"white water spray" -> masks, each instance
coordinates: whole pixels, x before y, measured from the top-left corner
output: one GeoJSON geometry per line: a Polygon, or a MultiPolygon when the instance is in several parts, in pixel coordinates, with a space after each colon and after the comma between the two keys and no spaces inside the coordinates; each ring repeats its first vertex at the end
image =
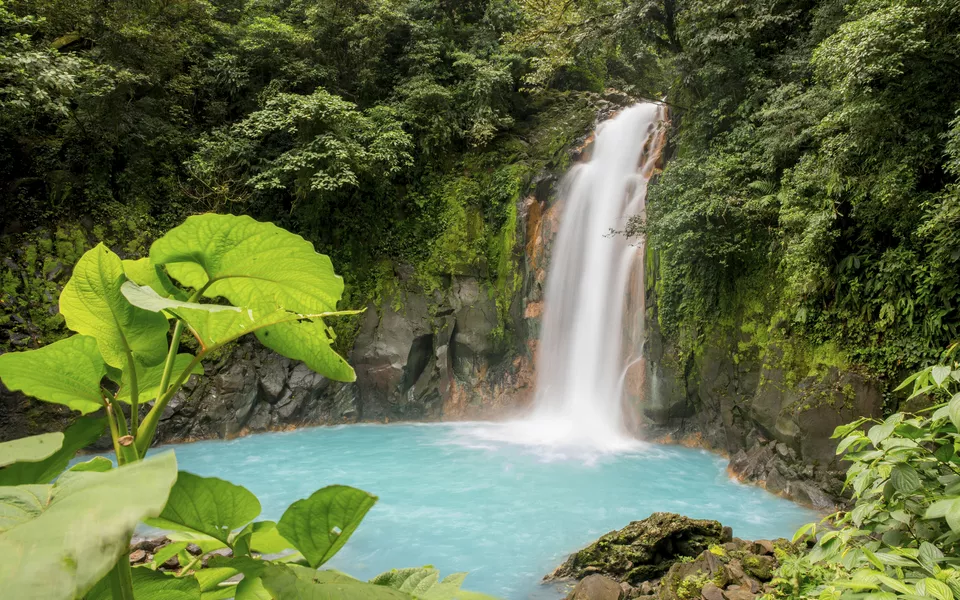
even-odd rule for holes
{"type": "MultiPolygon", "coordinates": [[[[624,422],[623,389],[627,369],[639,361],[643,332],[625,337],[627,305],[631,281],[637,282],[635,270],[643,268],[643,250],[621,235],[611,235],[611,230],[623,230],[631,217],[644,214],[647,185],[659,157],[663,139],[663,106],[646,103],[632,106],[598,128],[590,160],[574,167],[565,179],[560,202],[560,227],[551,252],[537,368],[537,387],[533,412],[526,420],[510,423],[496,436],[525,444],[587,448],[592,450],[613,451],[636,447],[638,443],[624,422]]],[[[642,274],[638,318],[634,315],[636,326],[643,327],[642,274]]]]}

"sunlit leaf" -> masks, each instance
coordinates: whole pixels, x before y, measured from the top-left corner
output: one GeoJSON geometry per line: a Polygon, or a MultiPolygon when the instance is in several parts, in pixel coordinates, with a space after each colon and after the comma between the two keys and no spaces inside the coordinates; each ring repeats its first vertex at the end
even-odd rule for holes
{"type": "Polygon", "coordinates": [[[932,368],[931,374],[935,383],[938,387],[942,387],[943,382],[949,377],[952,370],[949,366],[939,365],[932,368]]]}
{"type": "Polygon", "coordinates": [[[154,365],[164,360],[166,354],[168,326],[167,320],[160,314],[141,309],[130,304],[121,293],[121,288],[126,279],[120,259],[101,243],[84,254],[78,262],[60,297],[60,308],[68,328],[78,333],[95,338],[104,361],[115,368],[126,369],[128,353],[145,365],[154,365]]]}
{"type": "Polygon", "coordinates": [[[409,595],[390,588],[369,583],[336,580],[329,582],[321,572],[314,571],[300,567],[273,564],[266,568],[262,577],[262,585],[277,600],[412,600],[409,595]]]}
{"type": "Polygon", "coordinates": [[[944,583],[936,579],[930,578],[926,578],[922,581],[925,587],[925,595],[935,598],[938,600],[953,600],[953,594],[949,587],[944,583]]]}
{"type": "MultiPolygon", "coordinates": [[[[144,567],[132,568],[132,577],[135,600],[201,600],[201,591],[197,579],[189,576],[183,577],[177,577],[144,567]]],[[[85,600],[114,600],[109,579],[104,579],[86,596],[85,600]]]]}
{"type": "Polygon", "coordinates": [[[178,300],[186,300],[187,296],[183,291],[176,287],[166,274],[163,269],[152,263],[148,257],[135,260],[123,260],[122,265],[126,278],[140,286],[147,286],[161,296],[178,300]]]}
{"type": "Polygon", "coordinates": [[[346,542],[359,525],[366,514],[375,503],[378,497],[358,489],[346,486],[334,485],[319,490],[306,499],[299,500],[290,505],[281,518],[277,526],[279,533],[293,544],[293,547],[303,554],[310,566],[316,568],[332,558],[346,542]]]}
{"type": "Polygon", "coordinates": [[[187,472],[180,472],[174,485],[165,508],[159,518],[148,520],[149,524],[159,528],[179,530],[184,529],[208,535],[223,542],[227,542],[232,531],[242,527],[260,514],[261,506],[255,495],[242,487],[214,477],[203,477],[187,472]]]}
{"type": "Polygon", "coordinates": [[[265,298],[275,303],[277,307],[300,313],[314,313],[335,311],[343,291],[343,279],[336,275],[329,257],[316,252],[312,244],[301,237],[269,223],[259,222],[248,216],[203,214],[189,217],[183,224],[169,231],[151,246],[150,257],[154,264],[165,265],[170,275],[188,287],[199,289],[207,285],[205,296],[211,298],[222,296],[234,305],[243,308],[261,304],[265,298]]]}
{"type": "Polygon", "coordinates": [[[102,408],[104,404],[101,394],[100,383],[106,373],[106,367],[100,356],[97,341],[90,336],[76,335],[34,350],[19,352],[10,352],[0,355],[0,378],[8,388],[47,402],[61,404],[85,414],[102,408]]]}
{"type": "MultiPolygon", "coordinates": [[[[194,215],[153,244],[149,255],[154,263],[164,265],[173,278],[194,289],[203,289],[207,298],[225,297],[234,306],[257,312],[251,318],[260,319],[276,310],[302,315],[317,315],[335,312],[343,291],[342,279],[335,273],[329,258],[316,252],[311,243],[270,223],[261,223],[247,216],[215,215],[194,215]],[[202,245],[195,240],[206,240],[202,245]]],[[[332,341],[322,317],[305,322],[279,323],[256,332],[262,343],[288,357],[303,361],[312,369],[332,379],[351,382],[356,378],[353,370],[332,348],[332,341]]],[[[202,336],[215,337],[203,331],[210,328],[195,326],[202,336]]]]}
{"type": "Polygon", "coordinates": [[[955,394],[948,405],[948,415],[950,420],[959,431],[960,429],[960,394],[955,394]]]}
{"type": "Polygon", "coordinates": [[[63,433],[57,432],[27,437],[7,442],[0,443],[0,468],[18,462],[38,462],[52,455],[61,448],[64,437],[63,433]]]}

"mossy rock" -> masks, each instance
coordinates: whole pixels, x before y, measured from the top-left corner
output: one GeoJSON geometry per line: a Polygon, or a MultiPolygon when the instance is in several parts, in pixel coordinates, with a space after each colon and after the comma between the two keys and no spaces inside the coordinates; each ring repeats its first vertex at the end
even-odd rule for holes
{"type": "Polygon", "coordinates": [[[659,600],[700,600],[702,588],[710,582],[722,590],[729,582],[729,575],[725,567],[726,556],[720,556],[708,549],[695,560],[690,562],[679,562],[673,565],[662,579],[658,593],[659,600]]]}
{"type": "Polygon", "coordinates": [[[632,522],[621,530],[608,533],[589,546],[572,555],[549,578],[580,578],[593,574],[602,574],[632,585],[659,577],[683,557],[694,558],[713,545],[720,544],[724,541],[724,528],[719,522],[710,520],[698,520],[671,513],[655,513],[646,519],[632,522]]]}
{"type": "Polygon", "coordinates": [[[770,581],[773,577],[774,572],[777,566],[776,560],[770,556],[763,556],[751,554],[744,556],[741,560],[744,571],[749,575],[763,582],[770,581]]]}

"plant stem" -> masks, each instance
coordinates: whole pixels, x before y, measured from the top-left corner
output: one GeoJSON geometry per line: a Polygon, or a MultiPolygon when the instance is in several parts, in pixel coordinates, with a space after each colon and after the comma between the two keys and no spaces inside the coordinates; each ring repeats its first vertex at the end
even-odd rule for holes
{"type": "Polygon", "coordinates": [[[175,394],[193,371],[196,366],[200,364],[207,353],[201,351],[177,377],[177,378],[164,394],[159,397],[150,411],[141,423],[136,441],[137,453],[142,457],[146,455],[155,434],[161,416],[166,406],[175,394]]]}
{"type": "Polygon", "coordinates": [[[113,596],[113,600],[135,600],[132,579],[132,573],[129,561],[129,557],[126,552],[119,558],[110,574],[113,596]]]}
{"type": "Polygon", "coordinates": [[[107,415],[107,419],[116,456],[119,464],[122,459],[121,456],[121,448],[118,441],[120,436],[118,431],[117,424],[114,417],[112,407],[108,399],[104,397],[105,408],[107,415]]]}
{"type": "MultiPolygon", "coordinates": [[[[173,394],[168,395],[170,382],[184,327],[184,321],[179,318],[176,322],[165,362],[160,384],[154,405],[145,418],[143,425],[137,428],[136,437],[138,441],[137,448],[139,456],[144,457],[152,441],[160,415],[173,394]],[[146,438],[145,442],[139,441],[142,436],[146,438]]],[[[197,301],[210,284],[209,282],[189,296],[188,302],[193,302],[197,301]]],[[[178,389],[185,379],[182,373],[174,385],[173,390],[178,389]]],[[[188,373],[199,362],[196,358],[185,373],[188,373]]]]}
{"type": "Polygon", "coordinates": [[[136,372],[136,364],[132,352],[127,352],[127,366],[130,376],[130,390],[131,416],[130,429],[133,436],[136,437],[139,423],[139,395],[138,380],[136,372]]]}
{"type": "Polygon", "coordinates": [[[165,393],[170,381],[184,326],[184,322],[178,319],[175,325],[160,384],[156,400],[158,402],[165,393]]]}
{"type": "Polygon", "coordinates": [[[118,401],[111,395],[108,399],[113,410],[118,428],[119,437],[128,436],[129,432],[127,423],[121,407],[118,401]]]}
{"type": "Polygon", "coordinates": [[[140,460],[140,456],[137,450],[133,436],[129,435],[126,420],[123,414],[122,409],[118,401],[111,396],[109,400],[111,410],[107,412],[113,412],[116,418],[111,420],[111,435],[114,436],[116,453],[119,464],[128,464],[140,460]]]}

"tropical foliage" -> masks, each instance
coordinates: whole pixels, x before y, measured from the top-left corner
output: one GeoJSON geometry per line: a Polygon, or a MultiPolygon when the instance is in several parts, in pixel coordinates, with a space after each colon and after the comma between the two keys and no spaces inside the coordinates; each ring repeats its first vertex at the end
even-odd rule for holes
{"type": "MultiPolygon", "coordinates": [[[[430,287],[454,273],[475,275],[506,306],[514,261],[501,250],[517,223],[509,217],[539,171],[564,168],[568,144],[589,130],[596,114],[582,93],[554,93],[533,97],[520,90],[528,67],[525,55],[502,42],[526,17],[514,0],[351,0],[346,2],[290,0],[200,0],[105,3],[100,0],[3,0],[0,4],[0,184],[5,193],[0,209],[0,251],[10,259],[0,264],[0,302],[19,316],[0,315],[3,348],[33,347],[59,339],[66,331],[54,309],[58,290],[76,259],[73,249],[60,247],[62,237],[86,250],[102,241],[126,259],[142,256],[152,240],[193,213],[208,212],[247,214],[299,233],[335,261],[345,279],[345,293],[355,307],[377,300],[396,282],[395,265],[414,265],[417,282],[430,287]]],[[[347,351],[361,320],[345,318],[333,322],[341,336],[338,347],[347,351]]]]}
{"type": "Polygon", "coordinates": [[[74,335],[35,350],[0,354],[0,379],[11,389],[97,417],[82,418],[64,432],[0,443],[0,577],[5,593],[17,598],[126,600],[175,597],[181,600],[331,598],[470,600],[481,596],[460,590],[463,574],[440,579],[431,567],[386,573],[368,584],[334,571],[316,571],[343,547],[377,498],[352,487],[332,485],[292,504],[277,522],[256,520],[262,509],[256,497],[244,488],[219,479],[179,471],[172,451],[146,459],[162,411],[189,377],[201,372],[203,359],[227,343],[251,333],[276,352],[301,361],[328,378],[353,381],[354,370],[332,349],[332,332],[323,320],[336,315],[344,284],[327,256],[316,253],[311,243],[272,224],[232,215],[194,215],[152,244],[148,258],[125,261],[101,244],[81,256],[60,296],[60,310],[74,335]],[[134,528],[141,522],[182,534],[146,567],[131,568],[127,555],[134,528]],[[100,437],[108,429],[118,465],[100,456],[65,469],[78,450],[100,437]],[[168,558],[179,555],[180,571],[174,576],[157,570],[168,558]],[[182,336],[194,337],[197,353],[179,352],[182,336]],[[230,557],[204,562],[204,555],[229,547],[230,557]],[[186,552],[188,542],[200,546],[202,554],[194,557],[186,552]],[[263,555],[284,556],[270,562],[263,555]]]}
{"type": "Polygon", "coordinates": [[[630,232],[645,231],[658,256],[658,316],[664,331],[690,353],[721,323],[740,322],[810,346],[835,345],[851,362],[866,365],[894,380],[931,360],[960,333],[958,208],[958,118],[960,90],[960,10],[953,1],[893,0],[734,1],[653,0],[573,2],[532,0],[521,3],[532,17],[512,40],[517,44],[536,43],[547,55],[530,58],[535,70],[523,77],[537,91],[588,79],[600,85],[612,85],[651,99],[666,98],[673,115],[672,148],[663,174],[651,188],[646,220],[633,222],[630,232]],[[749,309],[759,299],[762,311],[749,309]]]}
{"type": "MultiPolygon", "coordinates": [[[[960,364],[955,360],[955,345],[943,363],[921,370],[907,379],[900,388],[912,390],[911,398],[931,396],[934,403],[914,414],[898,412],[881,421],[862,419],[837,429],[833,437],[840,439],[838,450],[851,463],[845,481],[854,498],[853,508],[829,517],[814,548],[807,554],[785,558],[777,578],[778,596],[792,598],[817,598],[825,600],[860,597],[951,600],[960,596],[960,573],[957,562],[960,539],[960,458],[957,454],[960,426],[960,364]]],[[[799,530],[798,538],[817,532],[816,523],[799,530]]]]}

